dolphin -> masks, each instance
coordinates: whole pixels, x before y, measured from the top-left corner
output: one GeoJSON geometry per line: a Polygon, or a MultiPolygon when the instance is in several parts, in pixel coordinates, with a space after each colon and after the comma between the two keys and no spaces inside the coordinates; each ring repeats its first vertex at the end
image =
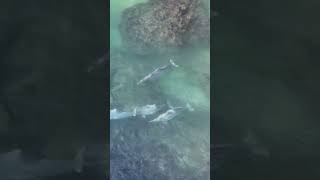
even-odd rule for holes
{"type": "Polygon", "coordinates": [[[171,67],[179,67],[171,58],[169,61],[170,63],[164,66],[157,68],[153,71],[140,80],[137,84],[138,85],[140,85],[147,81],[156,79],[158,78],[171,67]]]}
{"type": "Polygon", "coordinates": [[[116,109],[112,109],[111,111],[110,109],[110,120],[113,120],[126,119],[134,116],[135,113],[133,112],[120,112],[116,109]]]}
{"type": "Polygon", "coordinates": [[[176,112],[175,109],[170,109],[165,112],[161,114],[157,117],[154,119],[148,122],[154,123],[152,122],[166,122],[172,119],[177,116],[178,112],[177,114],[177,110],[176,112]]]}
{"type": "Polygon", "coordinates": [[[171,106],[168,102],[169,108],[166,112],[165,112],[159,115],[159,116],[154,119],[148,122],[151,122],[149,123],[160,122],[166,122],[171,120],[181,113],[184,110],[194,111],[194,110],[188,102],[186,105],[186,107],[175,107],[171,106]]]}
{"type": "Polygon", "coordinates": [[[155,104],[150,104],[152,105],[147,105],[140,107],[136,107],[134,110],[134,116],[140,115],[142,118],[146,118],[146,116],[152,115],[156,113],[162,109],[162,107],[160,107],[155,104]]]}

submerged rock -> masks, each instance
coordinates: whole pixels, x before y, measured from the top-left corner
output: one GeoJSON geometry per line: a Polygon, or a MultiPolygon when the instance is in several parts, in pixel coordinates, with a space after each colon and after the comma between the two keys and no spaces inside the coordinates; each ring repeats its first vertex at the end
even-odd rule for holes
{"type": "Polygon", "coordinates": [[[125,46],[134,53],[141,55],[145,55],[155,53],[163,53],[173,51],[178,48],[190,46],[190,45],[199,43],[209,45],[210,20],[203,2],[199,0],[153,0],[148,2],[137,4],[123,11],[121,22],[119,26],[121,35],[125,46]]]}

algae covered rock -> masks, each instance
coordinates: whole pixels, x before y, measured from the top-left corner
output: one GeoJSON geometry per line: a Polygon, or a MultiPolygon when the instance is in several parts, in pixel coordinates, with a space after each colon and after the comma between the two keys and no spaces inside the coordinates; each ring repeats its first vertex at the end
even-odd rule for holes
{"type": "Polygon", "coordinates": [[[204,4],[199,0],[153,0],[145,3],[140,3],[124,10],[121,18],[121,22],[119,26],[120,33],[125,46],[134,53],[141,55],[145,55],[155,53],[161,53],[170,52],[182,47],[187,47],[193,44],[197,44],[200,42],[203,44],[209,44],[209,37],[210,21],[204,4]]]}

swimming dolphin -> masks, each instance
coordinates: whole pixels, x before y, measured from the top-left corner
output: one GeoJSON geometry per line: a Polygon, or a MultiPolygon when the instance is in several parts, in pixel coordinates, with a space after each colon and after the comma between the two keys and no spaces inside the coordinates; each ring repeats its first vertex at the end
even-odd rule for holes
{"type": "Polygon", "coordinates": [[[143,117],[141,118],[146,118],[146,116],[152,115],[156,113],[162,109],[162,108],[157,106],[156,104],[151,104],[153,105],[147,105],[140,107],[135,108],[134,111],[134,116],[140,115],[141,116],[143,117]]]}
{"type": "Polygon", "coordinates": [[[194,110],[188,102],[186,106],[187,107],[172,107],[168,102],[168,104],[170,108],[170,109],[165,112],[161,114],[157,117],[154,119],[150,121],[148,121],[152,123],[157,122],[166,122],[172,120],[174,118],[184,110],[194,111],[194,110]]]}
{"type": "Polygon", "coordinates": [[[168,61],[171,62],[167,65],[157,68],[153,71],[140,80],[137,84],[138,85],[140,85],[146,81],[153,80],[158,78],[166,71],[171,67],[180,67],[171,59],[168,61]]]}
{"type": "Polygon", "coordinates": [[[134,112],[120,112],[116,109],[112,109],[111,111],[110,109],[110,120],[113,120],[126,119],[134,116],[134,112]]]}
{"type": "Polygon", "coordinates": [[[160,114],[159,116],[154,119],[148,122],[166,122],[172,119],[177,116],[178,112],[173,109],[170,109],[168,110],[164,113],[160,114]]]}
{"type": "Polygon", "coordinates": [[[1,180],[26,180],[59,175],[66,173],[71,172],[81,173],[83,165],[83,150],[80,150],[78,154],[74,160],[51,160],[45,159],[29,161],[25,159],[23,155],[21,150],[17,149],[0,155],[0,172],[1,180]]]}

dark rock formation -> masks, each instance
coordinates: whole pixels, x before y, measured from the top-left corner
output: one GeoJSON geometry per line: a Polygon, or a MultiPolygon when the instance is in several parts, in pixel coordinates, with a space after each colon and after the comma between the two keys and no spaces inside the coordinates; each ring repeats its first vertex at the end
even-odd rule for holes
{"type": "Polygon", "coordinates": [[[204,4],[199,0],[154,0],[146,3],[141,3],[133,6],[125,10],[122,15],[122,19],[119,28],[125,46],[134,53],[142,55],[156,53],[161,53],[170,51],[201,42],[205,44],[209,44],[210,24],[208,13],[207,15],[204,4]]]}

